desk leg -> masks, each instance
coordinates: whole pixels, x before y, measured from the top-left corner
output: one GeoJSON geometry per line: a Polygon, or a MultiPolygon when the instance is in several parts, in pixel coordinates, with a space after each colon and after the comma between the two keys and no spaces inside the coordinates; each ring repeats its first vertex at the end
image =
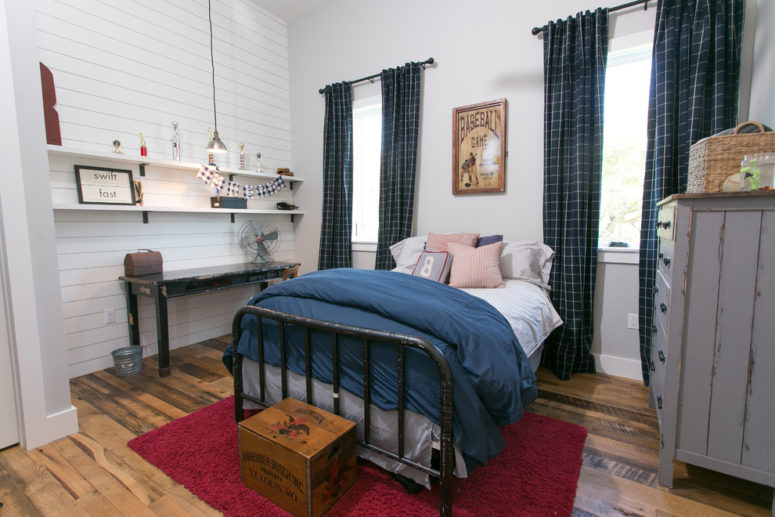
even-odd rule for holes
{"type": "Polygon", "coordinates": [[[166,285],[159,288],[154,289],[154,297],[156,312],[157,335],[158,353],[158,375],[161,377],[170,375],[169,354],[168,321],[166,285]]]}
{"type": "Polygon", "coordinates": [[[139,325],[139,319],[137,297],[132,291],[132,285],[128,281],[125,285],[126,289],[127,311],[130,342],[131,346],[140,346],[139,325]]]}

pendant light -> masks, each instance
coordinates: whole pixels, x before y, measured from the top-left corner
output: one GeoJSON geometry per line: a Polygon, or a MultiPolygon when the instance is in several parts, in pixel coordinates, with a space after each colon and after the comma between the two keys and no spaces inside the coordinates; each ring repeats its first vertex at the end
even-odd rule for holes
{"type": "Polygon", "coordinates": [[[217,117],[215,93],[215,78],[214,67],[213,44],[213,37],[211,7],[211,0],[208,0],[208,13],[210,33],[210,49],[212,74],[213,96],[214,130],[212,140],[210,140],[207,147],[207,151],[211,153],[223,153],[227,152],[227,148],[219,137],[217,125],[217,117]]]}

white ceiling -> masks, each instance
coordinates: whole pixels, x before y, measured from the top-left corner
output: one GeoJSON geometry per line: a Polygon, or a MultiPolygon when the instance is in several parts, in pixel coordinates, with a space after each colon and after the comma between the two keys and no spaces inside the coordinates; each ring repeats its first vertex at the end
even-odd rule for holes
{"type": "Polygon", "coordinates": [[[329,3],[334,0],[253,0],[255,4],[263,8],[282,19],[286,21],[290,21],[324,4],[329,3]]]}

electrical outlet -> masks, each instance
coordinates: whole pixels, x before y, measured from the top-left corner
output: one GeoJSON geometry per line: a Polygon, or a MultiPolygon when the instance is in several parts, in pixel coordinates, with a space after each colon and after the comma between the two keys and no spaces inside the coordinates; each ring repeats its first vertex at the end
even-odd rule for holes
{"type": "Polygon", "coordinates": [[[637,330],[639,327],[639,319],[638,314],[630,313],[628,313],[628,317],[627,324],[628,329],[633,329],[637,330]]]}
{"type": "Polygon", "coordinates": [[[111,324],[116,322],[115,309],[113,308],[107,308],[109,309],[104,309],[104,324],[106,325],[111,324]]]}

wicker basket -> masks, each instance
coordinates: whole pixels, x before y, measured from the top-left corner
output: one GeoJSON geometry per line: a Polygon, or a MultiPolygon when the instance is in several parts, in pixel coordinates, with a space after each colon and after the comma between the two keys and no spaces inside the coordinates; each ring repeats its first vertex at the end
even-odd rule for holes
{"type": "Polygon", "coordinates": [[[723,184],[728,177],[739,174],[740,164],[744,156],[756,153],[775,152],[775,131],[766,132],[762,124],[755,122],[744,122],[736,127],[733,134],[708,137],[697,142],[690,149],[687,192],[693,193],[722,191],[723,184]],[[754,125],[759,128],[760,133],[739,133],[740,129],[747,125],[754,125]]]}

